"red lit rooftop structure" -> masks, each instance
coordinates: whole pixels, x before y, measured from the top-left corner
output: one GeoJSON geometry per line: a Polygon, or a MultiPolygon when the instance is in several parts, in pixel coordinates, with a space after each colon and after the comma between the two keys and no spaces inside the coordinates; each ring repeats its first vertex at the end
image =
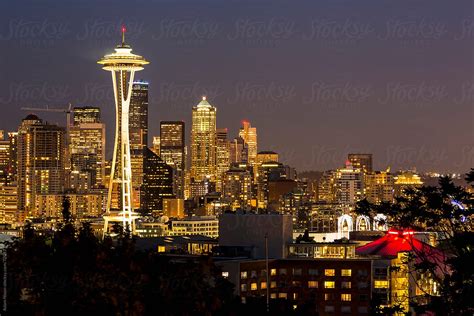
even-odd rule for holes
{"type": "Polygon", "coordinates": [[[360,247],[356,248],[356,254],[361,255],[371,255],[391,258],[395,258],[401,252],[409,252],[414,254],[417,259],[414,261],[419,262],[423,260],[427,260],[439,266],[445,271],[445,264],[446,256],[443,252],[421,241],[414,237],[415,232],[409,229],[403,230],[392,229],[388,231],[386,235],[372,242],[360,247]]]}

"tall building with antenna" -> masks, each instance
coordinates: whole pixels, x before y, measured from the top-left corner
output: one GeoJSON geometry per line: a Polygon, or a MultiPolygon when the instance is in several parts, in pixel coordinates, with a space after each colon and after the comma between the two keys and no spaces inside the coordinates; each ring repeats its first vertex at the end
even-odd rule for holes
{"type": "Polygon", "coordinates": [[[97,62],[102,65],[104,70],[111,72],[115,99],[116,117],[115,140],[107,203],[104,227],[104,235],[109,231],[109,222],[121,222],[123,227],[135,232],[135,220],[138,216],[134,211],[132,192],[132,171],[130,147],[129,122],[130,110],[130,103],[135,73],[137,71],[143,70],[144,65],[150,63],[141,56],[132,53],[132,47],[125,43],[125,29],[123,26],[122,31],[122,42],[115,48],[115,52],[105,56],[97,62]]]}

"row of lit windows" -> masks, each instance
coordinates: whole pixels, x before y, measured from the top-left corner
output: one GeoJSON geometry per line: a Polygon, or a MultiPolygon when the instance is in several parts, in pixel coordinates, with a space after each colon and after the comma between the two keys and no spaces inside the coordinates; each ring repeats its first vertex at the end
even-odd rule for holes
{"type": "MultiPolygon", "coordinates": [[[[351,269],[341,269],[340,274],[341,276],[345,277],[349,277],[353,274],[351,269]]],[[[336,276],[336,270],[334,269],[325,269],[324,271],[324,275],[327,276],[336,276]]],[[[293,268],[291,273],[295,276],[301,276],[302,274],[302,268],[293,268]]],[[[308,275],[312,276],[316,276],[320,274],[319,273],[318,269],[308,269],[308,275]]],[[[287,269],[285,268],[281,268],[279,269],[278,270],[278,274],[281,275],[287,275],[287,269]]],[[[241,279],[245,279],[249,276],[248,275],[247,271],[242,271],[241,274],[241,279]]],[[[276,276],[277,274],[277,269],[271,269],[270,271],[270,275],[272,276],[276,276]]],[[[257,272],[255,271],[251,271],[251,276],[252,278],[257,277],[257,272]]],[[[266,273],[265,270],[262,270],[263,275],[266,273]]]]}
{"type": "MultiPolygon", "coordinates": [[[[335,287],[335,281],[324,281],[324,288],[329,289],[334,289],[335,287]]],[[[319,285],[318,281],[317,281],[312,280],[307,282],[307,287],[310,288],[317,288],[320,286],[319,285]]],[[[343,281],[345,282],[341,282],[341,288],[344,289],[351,289],[352,287],[352,283],[347,281],[343,281]]],[[[273,280],[270,284],[270,288],[276,288],[277,286],[277,282],[273,280]]],[[[251,283],[251,290],[257,290],[257,283],[255,283],[257,282],[251,283]]],[[[267,283],[265,282],[261,282],[260,285],[260,289],[266,289],[267,283]]],[[[295,286],[301,286],[301,282],[299,281],[294,281],[291,283],[295,286]]],[[[242,288],[247,288],[247,284],[241,284],[242,288]]],[[[224,277],[228,276],[228,272],[226,272],[226,275],[223,274],[224,277]]]]}

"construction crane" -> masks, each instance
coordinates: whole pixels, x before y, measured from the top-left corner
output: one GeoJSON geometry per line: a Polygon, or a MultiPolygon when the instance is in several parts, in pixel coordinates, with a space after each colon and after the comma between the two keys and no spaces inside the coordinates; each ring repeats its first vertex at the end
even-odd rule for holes
{"type": "Polygon", "coordinates": [[[69,134],[70,127],[71,123],[71,113],[73,112],[71,103],[68,103],[68,108],[64,109],[58,108],[51,108],[47,105],[43,108],[23,107],[22,106],[21,110],[28,111],[51,112],[62,113],[66,113],[66,126],[67,134],[69,134]]]}

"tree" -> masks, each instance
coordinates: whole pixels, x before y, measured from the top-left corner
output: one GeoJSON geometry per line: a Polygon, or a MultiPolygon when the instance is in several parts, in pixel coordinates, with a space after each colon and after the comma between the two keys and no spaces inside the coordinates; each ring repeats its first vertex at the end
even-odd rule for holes
{"type": "Polygon", "coordinates": [[[29,224],[25,227],[24,238],[15,240],[8,248],[8,259],[9,282],[8,303],[9,315],[175,315],[226,315],[225,310],[232,310],[231,306],[236,303],[232,284],[221,276],[220,272],[208,257],[194,257],[185,262],[161,255],[154,251],[140,251],[135,248],[135,242],[128,234],[124,233],[116,239],[107,238],[101,241],[95,236],[89,224],[85,222],[78,231],[74,227],[67,224],[61,225],[52,237],[39,236],[29,224]]]}
{"type": "MultiPolygon", "coordinates": [[[[474,269],[472,264],[474,260],[474,247],[473,214],[474,198],[472,193],[467,189],[455,185],[450,177],[440,177],[438,186],[428,186],[407,189],[402,197],[397,197],[393,203],[372,204],[365,200],[360,201],[357,205],[356,212],[362,215],[374,216],[379,213],[387,215],[389,225],[393,227],[409,228],[421,231],[435,232],[441,237],[439,247],[446,255],[440,260],[432,255],[415,251],[414,255],[417,259],[413,266],[416,271],[422,273],[428,272],[440,285],[440,296],[424,295],[428,304],[420,304],[415,301],[411,302],[417,310],[433,310],[444,315],[472,315],[474,308],[474,269]]],[[[474,168],[466,176],[467,184],[474,189],[474,168]]]]}

